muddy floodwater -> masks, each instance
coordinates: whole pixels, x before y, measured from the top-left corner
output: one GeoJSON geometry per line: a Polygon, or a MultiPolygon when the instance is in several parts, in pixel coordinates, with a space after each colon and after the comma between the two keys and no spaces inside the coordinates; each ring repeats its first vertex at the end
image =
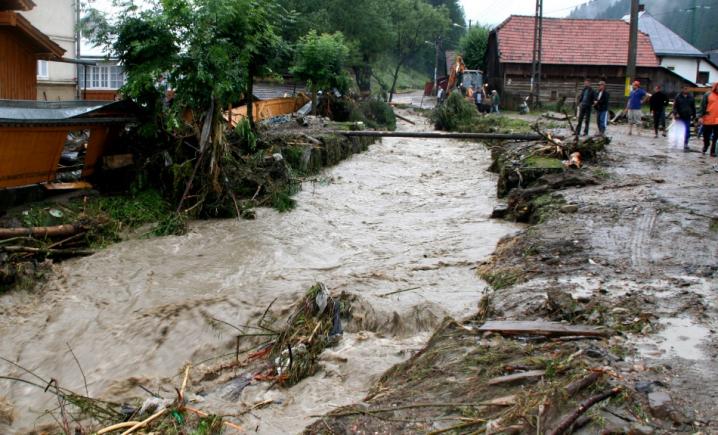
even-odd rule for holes
{"type": "MultiPolygon", "coordinates": [[[[312,420],[311,416],[361,400],[377,376],[394,364],[408,358],[425,343],[433,328],[445,315],[464,316],[475,311],[485,285],[476,275],[474,265],[491,253],[500,238],[517,230],[518,226],[488,219],[495,202],[495,178],[485,170],[490,163],[489,152],[482,144],[447,140],[386,139],[304,183],[294,211],[282,214],[270,209],[260,209],[254,221],[225,220],[196,222],[186,236],[133,240],[114,245],[90,257],[68,261],[56,267],[57,276],[37,294],[16,293],[0,297],[0,355],[78,392],[84,392],[82,376],[67,346],[71,347],[84,370],[90,395],[108,399],[149,397],[137,385],[157,390],[159,385],[176,383],[182,365],[233,352],[233,331],[210,325],[212,317],[236,324],[256,322],[273,299],[278,298],[272,309],[279,314],[316,281],[324,282],[331,291],[357,294],[363,302],[338,345],[325,351],[322,371],[290,389],[269,389],[267,384],[250,385],[234,403],[196,396],[197,407],[220,413],[271,398],[276,403],[243,417],[242,425],[262,433],[297,433],[312,420]]],[[[15,423],[9,427],[0,425],[0,433],[21,433],[53,420],[43,412],[56,409],[57,399],[32,386],[0,380],[0,398],[15,408],[15,423]]],[[[0,375],[22,376],[20,371],[0,361],[0,375]]]]}

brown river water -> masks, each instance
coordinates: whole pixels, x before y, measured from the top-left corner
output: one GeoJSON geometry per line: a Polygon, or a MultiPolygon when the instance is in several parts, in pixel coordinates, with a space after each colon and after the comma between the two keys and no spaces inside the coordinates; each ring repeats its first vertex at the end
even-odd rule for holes
{"type": "MultiPolygon", "coordinates": [[[[338,345],[325,351],[322,371],[289,389],[268,389],[266,384],[250,385],[234,403],[215,397],[194,397],[196,407],[220,414],[270,398],[276,403],[242,417],[239,424],[258,433],[298,433],[318,414],[361,400],[379,374],[421,348],[444,315],[459,317],[474,313],[485,285],[475,274],[475,264],[491,254],[500,238],[517,230],[518,226],[488,219],[495,202],[495,177],[486,171],[490,161],[489,151],[481,144],[449,140],[387,138],[323,173],[296,195],[298,207],[288,214],[260,208],[254,221],[223,220],[195,222],[186,236],[133,240],[116,244],[92,256],[65,262],[56,267],[57,274],[41,293],[16,293],[0,297],[0,355],[78,392],[84,392],[82,377],[67,345],[71,347],[85,372],[90,396],[110,399],[148,396],[136,384],[157,390],[159,384],[177,385],[182,365],[230,352],[235,339],[231,331],[209,326],[209,316],[237,324],[256,322],[273,299],[278,298],[272,309],[280,313],[316,281],[324,282],[332,292],[348,291],[361,297],[360,325],[348,328],[338,345]],[[385,293],[414,287],[419,288],[383,297],[385,293]]],[[[0,433],[23,433],[53,420],[43,412],[57,408],[57,399],[34,387],[0,380],[0,398],[15,408],[15,424],[0,427],[0,433]]],[[[0,360],[0,375],[22,376],[21,372],[0,360]]]]}

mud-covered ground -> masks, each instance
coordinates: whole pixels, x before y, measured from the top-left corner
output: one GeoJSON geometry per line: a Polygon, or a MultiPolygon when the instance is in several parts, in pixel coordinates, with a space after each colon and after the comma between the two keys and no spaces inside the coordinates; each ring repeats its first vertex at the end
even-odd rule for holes
{"type": "Polygon", "coordinates": [[[562,433],[718,433],[718,344],[716,310],[718,303],[718,160],[700,154],[702,144],[694,139],[689,153],[669,149],[665,139],[644,131],[642,136],[627,136],[625,126],[609,126],[612,142],[598,160],[568,175],[584,174],[593,184],[543,194],[527,229],[500,242],[493,258],[479,266],[480,273],[495,286],[474,318],[446,321],[426,346],[410,360],[386,372],[363,402],[327,414],[307,429],[306,433],[505,433],[551,433],[584,402],[620,389],[609,399],[597,401],[562,433]],[[527,335],[517,338],[482,332],[477,328],[486,320],[549,320],[606,327],[611,337],[598,340],[557,340],[527,335]],[[491,383],[498,376],[521,373],[528,376],[513,383],[491,383]],[[594,372],[596,381],[576,391],[571,382],[586,378],[594,372]],[[530,377],[532,370],[544,371],[530,377]]]}

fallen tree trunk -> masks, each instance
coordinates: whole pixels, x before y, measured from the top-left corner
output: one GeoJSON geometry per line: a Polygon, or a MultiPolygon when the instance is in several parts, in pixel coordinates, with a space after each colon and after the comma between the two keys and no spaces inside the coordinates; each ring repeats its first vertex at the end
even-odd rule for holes
{"type": "Polygon", "coordinates": [[[40,254],[50,256],[87,256],[95,254],[95,250],[81,249],[47,249],[22,246],[0,246],[0,251],[12,253],[40,254]]]}
{"type": "Polygon", "coordinates": [[[370,131],[334,131],[333,134],[339,134],[351,137],[392,137],[415,138],[435,138],[458,139],[485,139],[504,140],[527,141],[534,141],[543,139],[541,135],[533,133],[518,133],[514,134],[494,133],[465,133],[449,132],[445,133],[439,132],[422,132],[400,131],[370,131]]]}
{"type": "Polygon", "coordinates": [[[84,230],[81,226],[69,224],[67,225],[63,225],[44,227],[31,227],[27,228],[23,227],[17,228],[0,228],[0,239],[7,239],[16,237],[29,236],[38,238],[49,237],[64,237],[71,236],[84,230]]]}

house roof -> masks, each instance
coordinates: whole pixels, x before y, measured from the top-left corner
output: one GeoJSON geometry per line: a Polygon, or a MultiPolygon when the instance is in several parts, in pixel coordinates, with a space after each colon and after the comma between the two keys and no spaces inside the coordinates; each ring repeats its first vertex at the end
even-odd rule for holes
{"type": "MultiPolygon", "coordinates": [[[[543,18],[542,64],[591,65],[626,65],[628,56],[629,24],[622,20],[606,20],[551,18],[543,18]]],[[[505,63],[532,63],[534,24],[534,17],[512,15],[495,29],[497,37],[500,60],[505,63]]],[[[638,41],[637,66],[649,67],[660,66],[648,35],[639,31],[638,41]]]]}
{"type": "MultiPolygon", "coordinates": [[[[662,56],[699,57],[704,57],[704,54],[647,12],[639,12],[639,18],[638,22],[639,30],[648,34],[654,49],[657,55],[662,56]]],[[[629,22],[630,16],[623,16],[623,20],[629,22]]]]}
{"type": "Polygon", "coordinates": [[[14,11],[12,10],[28,11],[32,9],[37,5],[31,0],[0,0],[0,11],[14,11]]]}
{"type": "Polygon", "coordinates": [[[8,26],[16,28],[30,43],[36,56],[40,59],[55,60],[59,60],[63,57],[65,50],[43,33],[31,24],[28,20],[18,13],[11,11],[0,11],[0,27],[8,26]]]}

